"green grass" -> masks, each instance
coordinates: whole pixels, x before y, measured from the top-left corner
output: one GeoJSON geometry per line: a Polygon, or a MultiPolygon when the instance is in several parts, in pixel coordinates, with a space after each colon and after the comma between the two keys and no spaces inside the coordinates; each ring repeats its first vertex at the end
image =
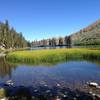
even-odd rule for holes
{"type": "Polygon", "coordinates": [[[0,88],[0,99],[5,97],[6,96],[5,89],[4,88],[0,88]]]}
{"type": "Polygon", "coordinates": [[[1,48],[0,50],[0,54],[2,52],[1,48]]]}
{"type": "Polygon", "coordinates": [[[93,49],[79,48],[73,48],[71,49],[55,49],[41,50],[25,51],[17,51],[8,53],[8,55],[6,57],[8,61],[23,63],[30,63],[37,64],[46,63],[50,63],[62,61],[65,61],[69,59],[76,59],[74,60],[79,59],[95,59],[93,60],[97,59],[100,60],[100,50],[93,49]]]}

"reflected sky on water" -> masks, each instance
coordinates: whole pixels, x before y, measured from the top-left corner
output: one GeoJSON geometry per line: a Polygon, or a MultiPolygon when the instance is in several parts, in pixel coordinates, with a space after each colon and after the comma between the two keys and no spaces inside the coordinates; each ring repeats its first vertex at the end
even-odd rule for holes
{"type": "Polygon", "coordinates": [[[93,62],[83,61],[71,61],[59,63],[51,66],[45,65],[46,66],[40,65],[39,66],[33,65],[16,65],[8,63],[3,59],[0,59],[0,82],[6,82],[8,80],[12,80],[16,86],[22,85],[27,86],[38,86],[46,84],[49,86],[54,86],[59,83],[60,84],[63,86],[75,88],[80,86],[80,87],[88,81],[94,81],[98,83],[100,83],[100,65],[93,62]]]}

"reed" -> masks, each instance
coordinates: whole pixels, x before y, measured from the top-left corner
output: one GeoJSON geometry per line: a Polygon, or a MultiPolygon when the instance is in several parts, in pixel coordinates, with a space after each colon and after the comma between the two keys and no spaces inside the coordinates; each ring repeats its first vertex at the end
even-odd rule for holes
{"type": "Polygon", "coordinates": [[[16,62],[25,63],[31,63],[35,64],[44,63],[48,63],[62,61],[66,61],[68,59],[78,59],[76,58],[81,59],[81,58],[86,59],[98,59],[99,61],[100,57],[100,50],[93,49],[77,48],[72,48],[70,49],[65,48],[61,49],[55,49],[41,50],[25,51],[17,51],[8,53],[6,57],[8,61],[16,62]]]}

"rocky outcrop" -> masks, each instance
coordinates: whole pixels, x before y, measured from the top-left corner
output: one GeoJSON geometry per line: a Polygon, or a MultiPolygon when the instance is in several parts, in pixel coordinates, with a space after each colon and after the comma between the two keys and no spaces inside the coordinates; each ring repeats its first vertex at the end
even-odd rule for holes
{"type": "Polygon", "coordinates": [[[45,39],[38,41],[34,41],[32,42],[32,46],[63,46],[78,45],[100,45],[100,20],[97,21],[89,26],[85,28],[84,28],[77,32],[72,34],[72,35],[67,36],[63,37],[47,39],[45,39]]]}
{"type": "Polygon", "coordinates": [[[100,20],[97,21],[89,26],[81,30],[80,31],[73,34],[71,36],[72,45],[100,45],[100,20]]]}

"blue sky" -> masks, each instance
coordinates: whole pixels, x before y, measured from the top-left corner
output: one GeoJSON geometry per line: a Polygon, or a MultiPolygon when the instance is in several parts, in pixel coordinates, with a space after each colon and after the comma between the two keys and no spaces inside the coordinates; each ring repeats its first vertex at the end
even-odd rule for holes
{"type": "Polygon", "coordinates": [[[8,19],[11,26],[14,26],[15,28],[18,32],[22,32],[26,39],[31,41],[36,39],[39,40],[41,39],[54,37],[65,36],[77,31],[81,29],[94,22],[100,18],[100,0],[0,0],[0,21],[5,21],[3,20],[8,19]]]}

